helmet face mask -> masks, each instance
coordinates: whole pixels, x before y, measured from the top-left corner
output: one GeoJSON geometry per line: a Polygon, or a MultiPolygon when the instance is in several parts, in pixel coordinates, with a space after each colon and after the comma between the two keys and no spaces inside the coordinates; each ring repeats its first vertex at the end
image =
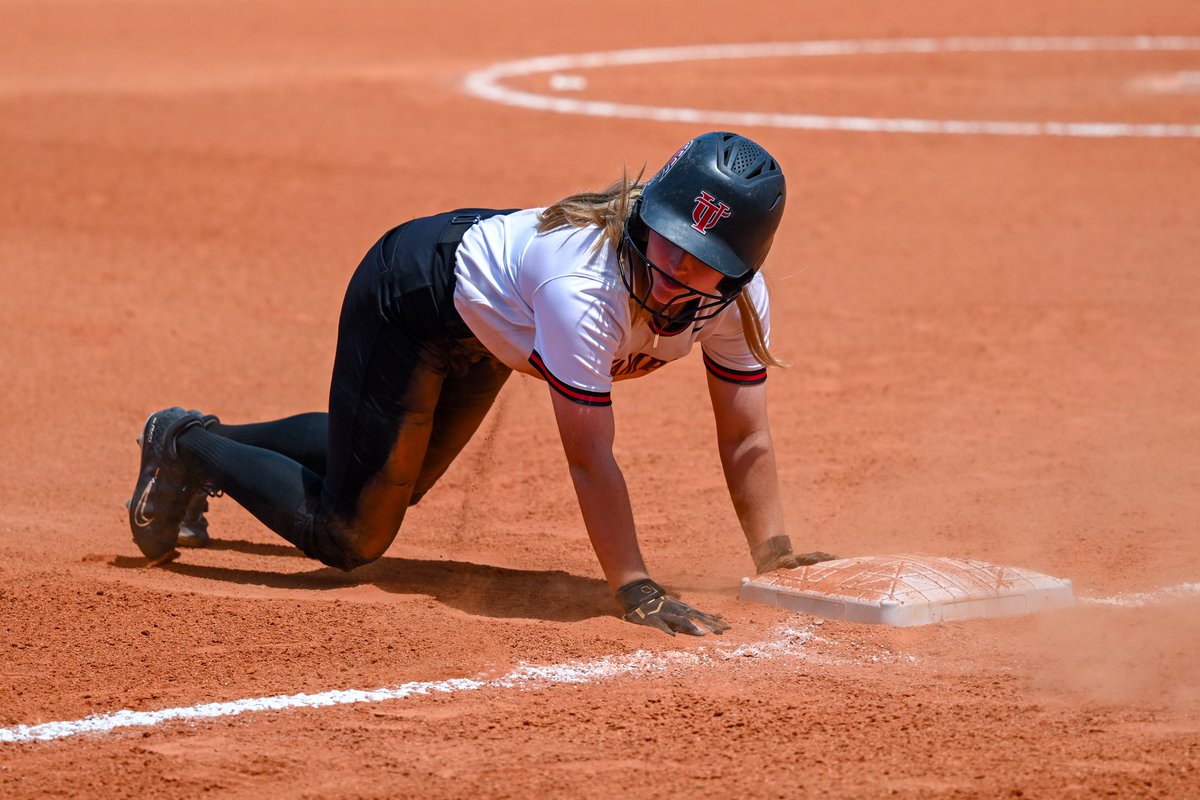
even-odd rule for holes
{"type": "Polygon", "coordinates": [[[662,276],[681,283],[653,262],[631,234],[627,223],[623,236],[623,243],[618,256],[618,268],[624,283],[634,301],[650,313],[653,327],[660,330],[677,328],[695,322],[710,319],[723,311],[737,296],[754,273],[749,273],[744,280],[725,277],[718,284],[716,293],[707,293],[681,282],[685,290],[664,306],[656,308],[652,296],[655,283],[662,276]],[[645,287],[639,292],[633,273],[635,260],[644,264],[645,287]]]}

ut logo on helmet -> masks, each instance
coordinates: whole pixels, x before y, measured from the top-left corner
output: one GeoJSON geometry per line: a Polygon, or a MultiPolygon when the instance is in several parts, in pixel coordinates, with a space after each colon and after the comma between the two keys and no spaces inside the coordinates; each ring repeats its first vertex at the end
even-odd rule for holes
{"type": "Polygon", "coordinates": [[[731,208],[723,202],[716,200],[711,194],[702,190],[699,196],[695,198],[696,205],[693,210],[692,216],[694,224],[690,227],[704,234],[712,228],[718,221],[731,215],[731,208]]]}

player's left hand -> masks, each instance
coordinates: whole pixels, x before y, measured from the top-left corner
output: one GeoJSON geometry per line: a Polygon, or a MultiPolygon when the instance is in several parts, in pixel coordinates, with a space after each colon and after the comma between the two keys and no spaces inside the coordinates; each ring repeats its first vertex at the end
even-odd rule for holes
{"type": "Polygon", "coordinates": [[[713,633],[720,634],[729,628],[728,624],[718,617],[700,611],[669,595],[663,587],[648,578],[629,583],[619,589],[616,596],[624,611],[623,618],[628,621],[657,628],[673,636],[678,632],[702,637],[706,633],[700,624],[713,633]]]}
{"type": "Polygon", "coordinates": [[[751,554],[755,562],[757,575],[780,569],[791,569],[837,559],[838,556],[819,551],[798,554],[793,552],[790,538],[784,534],[771,538],[752,547],[751,554]]]}
{"type": "Polygon", "coordinates": [[[812,552],[799,554],[790,554],[781,558],[775,569],[786,568],[791,569],[811,565],[825,561],[837,560],[838,556],[819,551],[812,552]]]}

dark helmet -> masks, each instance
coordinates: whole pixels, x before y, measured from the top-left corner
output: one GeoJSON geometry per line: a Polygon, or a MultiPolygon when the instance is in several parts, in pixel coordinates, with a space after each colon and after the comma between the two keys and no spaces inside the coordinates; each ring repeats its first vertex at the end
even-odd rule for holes
{"type": "MultiPolygon", "coordinates": [[[[733,300],[764,263],[784,211],[786,191],[785,180],[778,163],[764,148],[747,138],[730,132],[708,132],[688,142],[648,181],[626,227],[625,242],[650,268],[651,278],[657,269],[643,255],[647,227],[725,276],[718,288],[719,296],[695,291],[670,304],[680,310],[670,314],[656,313],[662,323],[706,319],[718,313],[733,300]]],[[[636,301],[647,309],[648,289],[639,298],[632,288],[633,281],[625,279],[636,301]]]]}

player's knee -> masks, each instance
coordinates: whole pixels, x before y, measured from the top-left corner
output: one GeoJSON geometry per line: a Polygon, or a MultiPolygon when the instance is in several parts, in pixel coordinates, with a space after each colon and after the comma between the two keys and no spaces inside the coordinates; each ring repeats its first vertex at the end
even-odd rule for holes
{"type": "Polygon", "coordinates": [[[373,562],[379,559],[386,551],[390,540],[386,543],[381,543],[368,540],[352,540],[344,542],[340,550],[339,564],[331,564],[345,571],[349,571],[373,562]]]}
{"type": "Polygon", "coordinates": [[[331,535],[315,537],[311,548],[305,548],[307,554],[324,564],[345,571],[349,571],[378,560],[386,551],[388,545],[375,542],[367,537],[357,536],[352,532],[347,532],[343,530],[331,535]]]}
{"type": "Polygon", "coordinates": [[[383,553],[370,552],[351,546],[330,548],[316,554],[319,561],[325,565],[345,571],[349,571],[373,562],[380,557],[383,553]]]}
{"type": "Polygon", "coordinates": [[[318,546],[305,548],[305,554],[325,565],[345,571],[351,570],[367,562],[361,562],[348,550],[337,545],[318,546]]]}

